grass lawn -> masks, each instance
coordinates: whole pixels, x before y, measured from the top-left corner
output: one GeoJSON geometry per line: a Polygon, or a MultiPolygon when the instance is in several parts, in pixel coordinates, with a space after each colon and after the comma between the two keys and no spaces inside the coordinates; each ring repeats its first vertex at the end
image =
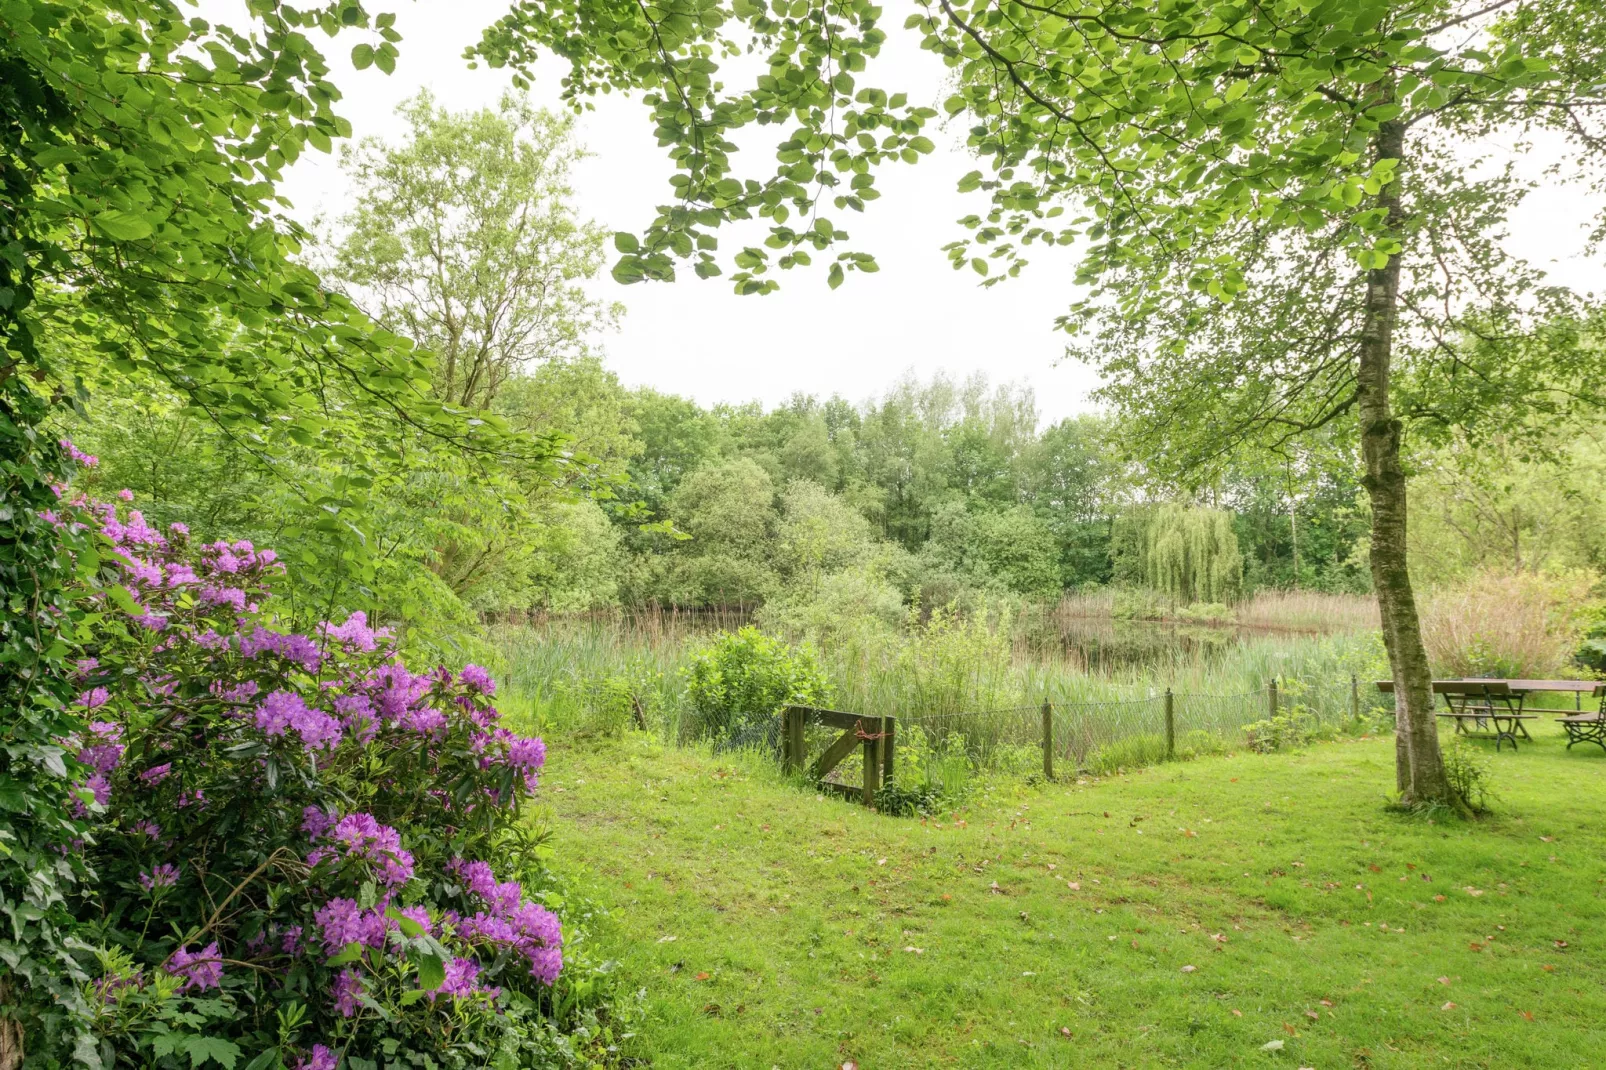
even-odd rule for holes
{"type": "Polygon", "coordinates": [[[1547,724],[1534,745],[1493,757],[1500,812],[1474,824],[1405,817],[1384,809],[1393,778],[1391,739],[1317,745],[1300,754],[1211,758],[1088,783],[996,783],[957,814],[930,820],[890,818],[786,784],[762,762],[669,749],[640,738],[595,745],[553,740],[543,790],[562,868],[613,914],[598,939],[646,996],[634,1054],[658,1067],[862,1067],[991,1066],[1581,1067],[1606,1065],[1606,755],[1594,746],[1566,752],[1547,724]]]}

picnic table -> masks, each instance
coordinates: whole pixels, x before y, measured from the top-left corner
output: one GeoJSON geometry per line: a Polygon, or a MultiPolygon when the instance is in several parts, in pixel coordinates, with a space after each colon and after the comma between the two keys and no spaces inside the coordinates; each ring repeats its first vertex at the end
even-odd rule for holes
{"type": "MultiPolygon", "coordinates": [[[[1540,714],[1523,711],[1527,696],[1536,692],[1572,692],[1575,696],[1575,715],[1558,717],[1569,738],[1568,749],[1578,742],[1595,742],[1606,751],[1606,700],[1597,712],[1582,713],[1581,702],[1583,695],[1606,696],[1606,685],[1595,681],[1465,678],[1432,681],[1433,693],[1445,695],[1447,711],[1435,716],[1454,719],[1457,733],[1469,734],[1468,723],[1475,729],[1494,727],[1497,749],[1508,740],[1516,750],[1518,734],[1532,741],[1522,722],[1538,718],[1540,714]]],[[[1377,681],[1378,690],[1387,693],[1393,692],[1393,681],[1377,681]]]]}
{"type": "MultiPolygon", "coordinates": [[[[1493,729],[1497,752],[1507,741],[1516,751],[1518,734],[1531,741],[1523,722],[1539,717],[1523,712],[1523,701],[1527,692],[1511,688],[1506,680],[1477,679],[1473,680],[1434,680],[1431,693],[1444,696],[1447,709],[1435,716],[1453,721],[1456,733],[1469,735],[1475,730],[1493,729]]],[[[1378,689],[1384,692],[1393,692],[1393,681],[1378,681],[1378,689]]]]}

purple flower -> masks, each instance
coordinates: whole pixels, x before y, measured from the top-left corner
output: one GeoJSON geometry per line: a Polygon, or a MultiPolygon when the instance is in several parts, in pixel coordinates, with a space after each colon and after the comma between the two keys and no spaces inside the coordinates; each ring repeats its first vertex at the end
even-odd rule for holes
{"type": "Polygon", "coordinates": [[[93,709],[103,705],[109,700],[109,693],[105,687],[96,687],[79,695],[74,704],[93,709]]]}
{"type": "MultiPolygon", "coordinates": [[[[109,802],[111,794],[111,783],[99,772],[93,773],[78,784],[78,789],[90,792],[95,803],[103,808],[109,802]]],[[[76,817],[86,817],[90,811],[81,798],[74,798],[73,803],[73,812],[76,817]]]]}
{"type": "Polygon", "coordinates": [[[58,441],[60,445],[70,458],[84,467],[89,468],[98,466],[98,457],[80,451],[69,439],[64,438],[58,441]]]}
{"type": "Polygon", "coordinates": [[[342,731],[338,722],[326,712],[308,708],[303,698],[295,692],[280,690],[270,693],[257,709],[255,722],[265,735],[275,737],[283,735],[288,728],[294,728],[300,736],[307,750],[332,749],[341,739],[342,731]]]}
{"type": "Polygon", "coordinates": [[[331,987],[332,1002],[336,1011],[345,1017],[352,1017],[361,1006],[359,998],[363,993],[362,977],[355,969],[345,968],[336,978],[331,987]]]}
{"type": "Polygon", "coordinates": [[[222,975],[222,960],[218,943],[214,942],[197,953],[190,953],[187,948],[181,948],[173,953],[163,968],[170,974],[185,978],[186,982],[181,990],[188,991],[193,988],[203,991],[220,986],[222,975]]]}
{"type": "Polygon", "coordinates": [[[138,779],[148,785],[153,786],[159,784],[171,774],[172,764],[168,762],[154,766],[140,773],[138,779]]]}
{"type": "Polygon", "coordinates": [[[90,724],[88,739],[78,753],[78,760],[103,775],[108,775],[118,766],[125,749],[121,742],[122,726],[109,722],[98,721],[90,724]]]}
{"type": "Polygon", "coordinates": [[[355,900],[347,898],[334,898],[314,912],[314,919],[320,928],[325,949],[331,953],[353,943],[375,948],[383,947],[388,926],[382,913],[376,910],[366,911],[359,908],[355,900]]]}
{"type": "Polygon", "coordinates": [[[164,863],[156,866],[150,872],[142,871],[139,878],[140,885],[148,892],[172,887],[176,885],[179,875],[178,869],[174,865],[164,863]]]}
{"type": "Polygon", "coordinates": [[[397,719],[398,726],[424,735],[440,734],[449,722],[446,715],[439,710],[432,707],[427,708],[408,710],[397,719]]]}
{"type": "Polygon", "coordinates": [[[354,610],[343,624],[336,626],[326,622],[319,626],[319,630],[328,637],[340,642],[348,649],[353,651],[372,652],[377,648],[377,639],[389,634],[385,628],[377,631],[368,626],[366,613],[354,610]]]}
{"type": "Polygon", "coordinates": [[[486,669],[477,665],[469,664],[464,667],[458,678],[462,684],[484,695],[494,695],[496,688],[495,683],[486,669]]]}
{"type": "Polygon", "coordinates": [[[75,670],[78,676],[86,676],[93,671],[99,666],[99,659],[92,657],[88,657],[79,659],[75,662],[75,670]]]}
{"type": "Polygon", "coordinates": [[[173,534],[182,536],[189,534],[189,530],[186,524],[174,521],[169,525],[169,529],[173,534]]]}
{"type": "Polygon", "coordinates": [[[141,820],[134,825],[132,829],[133,833],[155,841],[160,839],[162,830],[158,824],[148,820],[141,820]]]}
{"type": "Polygon", "coordinates": [[[328,1047],[320,1043],[314,1043],[308,1054],[304,1057],[298,1055],[293,1070],[336,1070],[338,1063],[338,1056],[328,1047]]]}
{"type": "Polygon", "coordinates": [[[346,861],[363,860],[377,865],[379,881],[393,888],[412,879],[414,872],[414,857],[401,846],[399,833],[393,828],[380,824],[371,814],[357,813],[342,818],[326,836],[334,846],[315,849],[307,858],[314,866],[340,849],[346,861]]]}
{"type": "Polygon", "coordinates": [[[127,488],[123,488],[117,492],[116,496],[120,499],[126,502],[132,501],[134,497],[133,492],[127,488]]]}
{"type": "Polygon", "coordinates": [[[432,1000],[441,996],[448,996],[460,998],[485,997],[493,999],[500,994],[500,989],[494,987],[482,988],[475,985],[480,969],[479,964],[471,958],[457,956],[445,965],[445,978],[442,984],[429,993],[432,1000]]]}
{"type": "Polygon", "coordinates": [[[281,937],[280,945],[283,953],[290,956],[295,956],[300,953],[303,930],[301,926],[291,926],[285,930],[281,937]]]}
{"type": "Polygon", "coordinates": [[[308,806],[303,809],[303,822],[301,828],[313,839],[321,838],[325,832],[339,820],[338,815],[331,811],[326,811],[314,806],[308,806]]]}
{"type": "Polygon", "coordinates": [[[244,590],[232,587],[208,585],[201,589],[198,595],[198,603],[204,606],[213,605],[232,608],[237,613],[245,611],[247,596],[244,590]]]}

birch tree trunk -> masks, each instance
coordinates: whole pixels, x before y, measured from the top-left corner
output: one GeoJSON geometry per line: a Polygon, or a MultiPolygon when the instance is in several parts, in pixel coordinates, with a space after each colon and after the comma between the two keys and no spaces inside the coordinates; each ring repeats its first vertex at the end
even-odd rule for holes
{"type": "MultiPolygon", "coordinates": [[[[1400,462],[1401,423],[1391,413],[1390,386],[1393,334],[1398,314],[1400,255],[1394,255],[1386,266],[1369,270],[1358,372],[1358,408],[1365,473],[1362,482],[1369,495],[1372,511],[1371,569],[1380,611],[1381,630],[1391,666],[1397,706],[1396,743],[1397,787],[1402,803],[1453,802],[1438,742],[1429,667],[1407,561],[1407,485],[1400,462]]],[[[1403,181],[1404,125],[1395,120],[1381,125],[1375,139],[1376,158],[1402,160],[1394,181],[1384,186],[1377,197],[1379,206],[1387,209],[1391,232],[1403,240],[1400,188],[1403,181]]]]}

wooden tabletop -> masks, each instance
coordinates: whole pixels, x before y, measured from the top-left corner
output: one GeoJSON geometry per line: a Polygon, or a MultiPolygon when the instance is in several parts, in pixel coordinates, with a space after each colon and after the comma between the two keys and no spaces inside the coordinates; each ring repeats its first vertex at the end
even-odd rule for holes
{"type": "MultiPolygon", "coordinates": [[[[1443,680],[1435,679],[1432,683],[1503,683],[1512,691],[1531,692],[1535,691],[1570,692],[1592,694],[1603,682],[1590,680],[1541,680],[1486,678],[1457,678],[1443,680]]],[[[1389,692],[1393,690],[1393,681],[1377,681],[1376,684],[1380,691],[1389,692]]]]}

